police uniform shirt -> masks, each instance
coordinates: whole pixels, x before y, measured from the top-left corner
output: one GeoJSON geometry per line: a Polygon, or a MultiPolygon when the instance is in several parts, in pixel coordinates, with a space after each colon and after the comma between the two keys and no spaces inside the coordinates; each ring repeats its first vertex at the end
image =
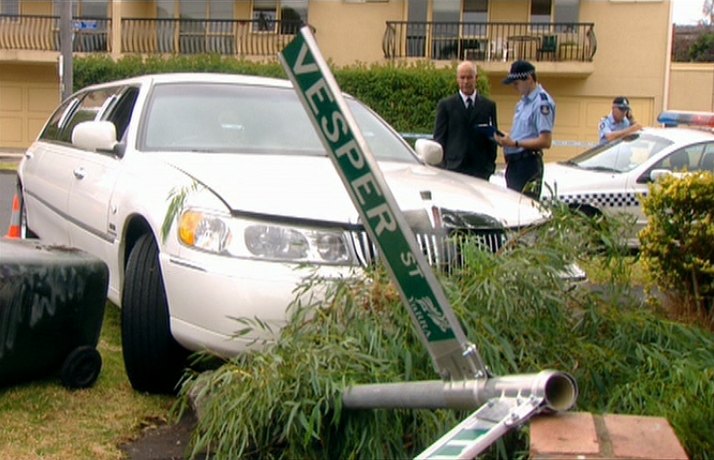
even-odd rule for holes
{"type": "MultiPolygon", "coordinates": [[[[516,107],[513,124],[510,135],[513,140],[518,141],[529,139],[536,138],[543,132],[552,132],[554,124],[555,112],[555,102],[539,83],[537,84],[536,89],[529,94],[521,98],[516,107]]],[[[523,150],[522,147],[517,147],[504,147],[504,151],[505,155],[517,153],[523,150]]]]}
{"type": "Polygon", "coordinates": [[[617,123],[611,113],[607,117],[602,118],[599,128],[599,134],[600,138],[599,142],[602,144],[606,143],[607,141],[606,135],[613,132],[622,130],[630,127],[631,123],[627,118],[623,118],[622,122],[617,123]]]}

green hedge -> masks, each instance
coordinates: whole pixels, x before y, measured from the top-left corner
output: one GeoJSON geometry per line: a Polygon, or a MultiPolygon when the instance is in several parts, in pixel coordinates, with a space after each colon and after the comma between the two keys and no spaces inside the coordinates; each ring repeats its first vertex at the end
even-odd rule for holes
{"type": "MultiPolygon", "coordinates": [[[[341,67],[332,66],[332,70],[341,89],[365,102],[396,129],[401,132],[429,133],[433,131],[436,104],[438,100],[457,91],[455,66],[437,69],[432,63],[419,63],[410,65],[357,65],[341,67]]],[[[288,78],[279,63],[273,62],[256,62],[223,57],[216,55],[197,55],[166,58],[129,56],[116,61],[107,56],[92,56],[74,59],[74,90],[96,83],[105,82],[145,74],[175,72],[212,72],[288,78]]],[[[487,96],[490,92],[487,78],[482,73],[478,82],[479,92],[487,96]]]]}

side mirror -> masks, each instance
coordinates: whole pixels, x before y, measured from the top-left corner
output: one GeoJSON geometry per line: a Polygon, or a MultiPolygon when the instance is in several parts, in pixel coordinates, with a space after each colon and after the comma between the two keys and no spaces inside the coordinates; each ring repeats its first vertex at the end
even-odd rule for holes
{"type": "Polygon", "coordinates": [[[116,127],[112,122],[106,121],[87,121],[79,123],[75,126],[72,132],[72,143],[76,146],[84,150],[115,153],[115,148],[118,143],[116,137],[116,127]]]}
{"type": "Polygon", "coordinates": [[[427,139],[417,139],[415,143],[415,150],[419,158],[426,163],[430,165],[438,165],[442,162],[443,156],[443,150],[440,144],[435,141],[427,139]]]}
{"type": "Polygon", "coordinates": [[[665,169],[654,169],[650,172],[649,177],[651,181],[656,181],[662,177],[672,175],[672,171],[665,169]]]}

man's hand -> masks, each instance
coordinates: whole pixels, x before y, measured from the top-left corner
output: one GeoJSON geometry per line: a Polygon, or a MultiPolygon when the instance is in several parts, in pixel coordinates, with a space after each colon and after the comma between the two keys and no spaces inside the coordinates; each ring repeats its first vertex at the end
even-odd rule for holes
{"type": "Polygon", "coordinates": [[[509,134],[499,133],[501,132],[496,132],[494,135],[494,139],[500,146],[504,147],[515,147],[515,141],[513,141],[509,134]]]}

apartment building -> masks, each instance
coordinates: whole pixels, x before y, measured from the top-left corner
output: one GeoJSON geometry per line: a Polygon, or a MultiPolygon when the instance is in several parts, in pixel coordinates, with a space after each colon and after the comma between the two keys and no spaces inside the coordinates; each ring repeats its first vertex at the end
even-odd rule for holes
{"type": "MultiPolygon", "coordinates": [[[[440,66],[448,66],[461,59],[472,59],[490,79],[493,99],[498,103],[500,124],[508,129],[518,94],[500,83],[514,59],[524,58],[535,62],[539,79],[557,101],[557,117],[554,137],[559,155],[574,153],[596,141],[599,119],[608,113],[613,96],[628,95],[638,120],[653,125],[657,114],[667,105],[671,39],[671,0],[203,0],[72,0],[73,47],[75,54],[105,53],[116,59],[128,54],[153,55],[212,53],[243,59],[276,59],[276,55],[303,24],[312,26],[323,55],[337,65],[360,63],[391,63],[429,60],[440,66]]],[[[0,0],[0,148],[24,148],[32,142],[60,98],[60,10],[63,0],[0,0]]]]}

